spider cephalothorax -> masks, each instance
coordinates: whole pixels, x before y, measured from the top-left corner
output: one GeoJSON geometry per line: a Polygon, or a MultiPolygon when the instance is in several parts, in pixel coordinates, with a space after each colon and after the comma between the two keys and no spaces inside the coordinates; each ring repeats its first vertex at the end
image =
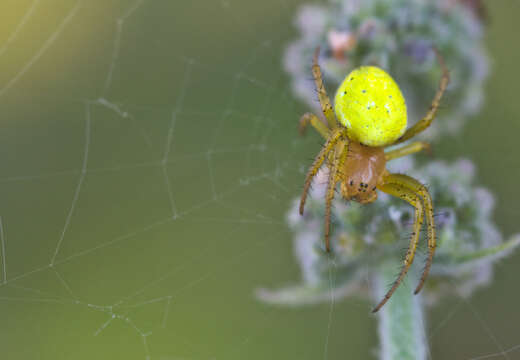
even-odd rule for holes
{"type": "Polygon", "coordinates": [[[414,222],[409,246],[402,269],[393,285],[373,311],[378,311],[392,295],[406,274],[413,261],[419,238],[420,231],[425,219],[427,224],[428,256],[424,270],[415,293],[420,291],[429,272],[433,258],[436,244],[432,199],[427,189],[415,179],[403,174],[392,174],[385,169],[387,161],[429,148],[429,144],[422,142],[414,142],[396,149],[385,152],[385,147],[402,143],[426,129],[434,119],[441,98],[449,82],[449,74],[441,56],[436,53],[443,71],[439,88],[425,117],[407,130],[406,104],[403,96],[397,84],[383,69],[371,66],[360,67],[349,74],[336,91],[334,110],[324,88],[318,63],[319,49],[316,49],[312,70],[326,124],[315,115],[310,113],[304,114],[299,122],[302,133],[309,123],[327,140],[307,173],[300,203],[300,214],[303,214],[306,198],[313,178],[325,162],[329,170],[326,194],[325,225],[324,231],[326,248],[330,252],[329,245],[331,205],[337,183],[340,183],[341,194],[344,199],[367,203],[377,200],[377,189],[405,200],[415,208],[414,222]]]}
{"type": "Polygon", "coordinates": [[[381,181],[386,170],[385,167],[386,163],[385,154],[382,148],[378,147],[369,147],[357,142],[349,142],[348,155],[343,167],[339,171],[346,175],[340,185],[341,191],[341,195],[347,200],[354,200],[364,204],[372,202],[377,199],[377,186],[381,181]]]}

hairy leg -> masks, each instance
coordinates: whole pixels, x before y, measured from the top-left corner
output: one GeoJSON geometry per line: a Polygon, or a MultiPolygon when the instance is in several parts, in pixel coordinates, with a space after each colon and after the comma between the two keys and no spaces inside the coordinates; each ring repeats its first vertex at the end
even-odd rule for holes
{"type": "Polygon", "coordinates": [[[305,203],[307,196],[313,177],[316,175],[327,156],[330,151],[334,149],[336,144],[344,135],[344,131],[340,130],[334,130],[314,160],[313,163],[307,173],[301,198],[300,203],[299,211],[301,215],[303,214],[305,203]]]}
{"type": "Polygon", "coordinates": [[[430,153],[431,149],[430,144],[425,142],[414,142],[400,148],[389,151],[385,153],[386,162],[387,161],[402,157],[424,150],[430,153]]]}
{"type": "Polygon", "coordinates": [[[345,138],[343,141],[343,148],[339,148],[340,154],[338,162],[338,166],[336,176],[336,182],[342,181],[342,179],[345,179],[346,174],[344,174],[344,164],[348,156],[349,146],[348,140],[345,138]]]}
{"type": "Polygon", "coordinates": [[[322,77],[321,70],[318,64],[318,60],[320,49],[318,46],[315,51],[313,59],[312,73],[314,78],[315,84],[318,94],[319,101],[324,115],[326,117],[329,129],[333,129],[337,128],[337,124],[335,114],[329,98],[324,87],[322,77]]]}
{"type": "Polygon", "coordinates": [[[441,66],[443,74],[442,75],[437,92],[435,95],[429,110],[425,117],[418,122],[406,131],[395,143],[400,143],[405,141],[413,137],[428,128],[435,117],[437,111],[440,103],[441,98],[445,91],[449,82],[450,76],[447,68],[444,61],[443,57],[435,50],[436,55],[439,62],[441,66]]]}
{"type": "Polygon", "coordinates": [[[408,250],[405,257],[403,266],[398,276],[392,286],[381,301],[375,307],[372,312],[377,312],[391,297],[407,273],[413,261],[415,254],[424,217],[423,205],[418,195],[413,191],[407,187],[401,185],[390,183],[385,183],[382,185],[378,186],[378,189],[384,192],[402,199],[414,206],[415,210],[413,229],[408,250]]]}
{"type": "Polygon", "coordinates": [[[401,174],[393,174],[384,179],[387,179],[393,183],[397,183],[410,189],[419,195],[422,199],[424,204],[427,223],[428,247],[428,255],[424,269],[419,282],[414,292],[416,294],[421,290],[429,273],[432,264],[436,246],[436,239],[434,218],[433,209],[433,204],[431,196],[425,186],[415,179],[407,175],[401,174]]]}
{"type": "Polygon", "coordinates": [[[329,159],[329,174],[326,193],[325,223],[325,235],[326,251],[330,253],[330,227],[331,209],[332,201],[334,197],[336,184],[343,178],[342,169],[348,155],[348,143],[345,139],[343,147],[338,149],[341,155],[337,156],[335,150],[332,159],[329,159]]]}
{"type": "Polygon", "coordinates": [[[322,137],[324,137],[326,140],[329,136],[329,131],[326,125],[315,115],[311,113],[306,113],[300,118],[299,125],[299,131],[302,136],[305,133],[306,127],[310,124],[320,133],[322,137]]]}
{"type": "Polygon", "coordinates": [[[325,209],[325,230],[324,228],[326,251],[330,253],[330,227],[331,209],[332,201],[334,197],[338,167],[338,160],[335,153],[334,158],[329,164],[329,174],[325,200],[326,198],[325,209]]]}

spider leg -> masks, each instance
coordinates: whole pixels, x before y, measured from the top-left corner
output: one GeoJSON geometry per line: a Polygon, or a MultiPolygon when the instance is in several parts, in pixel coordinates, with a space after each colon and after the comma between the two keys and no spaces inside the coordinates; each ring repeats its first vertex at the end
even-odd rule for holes
{"type": "Polygon", "coordinates": [[[334,159],[330,162],[330,166],[327,187],[326,192],[325,215],[325,232],[324,230],[325,237],[326,251],[330,253],[330,222],[332,201],[334,197],[338,168],[338,159],[336,158],[336,154],[334,154],[334,159]]]}
{"type": "Polygon", "coordinates": [[[337,123],[335,115],[330,100],[324,87],[322,77],[321,70],[318,64],[318,60],[320,49],[321,48],[317,47],[314,54],[313,58],[312,73],[314,78],[315,84],[318,94],[319,101],[324,115],[326,117],[329,129],[333,129],[337,128],[337,123]]]}
{"type": "Polygon", "coordinates": [[[389,161],[398,158],[402,157],[424,150],[430,153],[431,149],[430,144],[425,142],[414,142],[399,148],[386,152],[385,155],[386,161],[389,161]]]}
{"type": "Polygon", "coordinates": [[[402,174],[393,174],[384,179],[387,179],[393,183],[397,183],[410,189],[422,198],[424,204],[427,223],[428,247],[428,255],[424,269],[419,282],[414,292],[415,295],[421,290],[429,273],[432,263],[436,246],[436,239],[434,218],[433,209],[433,204],[431,196],[425,186],[415,179],[409,176],[402,174]]]}
{"type": "Polygon", "coordinates": [[[313,177],[316,175],[327,156],[330,151],[334,149],[336,144],[344,135],[344,131],[340,130],[335,130],[329,137],[323,147],[315,158],[310,168],[307,173],[302,194],[301,196],[299,210],[300,214],[303,215],[305,203],[307,196],[313,177]]]}
{"type": "Polygon", "coordinates": [[[450,77],[449,72],[447,68],[443,58],[435,48],[434,50],[440,65],[442,69],[442,76],[439,85],[438,89],[435,95],[429,110],[425,117],[423,118],[414,125],[408,129],[395,143],[395,144],[403,142],[413,137],[428,128],[435,117],[438,108],[440,104],[440,101],[446,89],[449,82],[450,77]]]}
{"type": "Polygon", "coordinates": [[[330,229],[331,207],[335,192],[337,182],[341,180],[342,174],[340,170],[347,158],[348,154],[348,144],[345,140],[345,143],[342,149],[340,149],[340,154],[339,158],[336,157],[336,153],[334,153],[334,157],[332,161],[330,161],[330,166],[326,194],[325,221],[325,235],[326,251],[330,253],[330,229]]]}
{"type": "Polygon", "coordinates": [[[375,307],[372,312],[375,313],[389,300],[407,273],[413,261],[415,254],[424,217],[424,212],[423,205],[418,195],[412,190],[405,186],[388,182],[386,177],[384,183],[378,186],[378,189],[386,193],[400,198],[410,203],[415,209],[413,229],[408,250],[405,257],[403,266],[398,276],[391,287],[380,302],[375,307]]]}
{"type": "Polygon", "coordinates": [[[337,164],[336,182],[338,182],[345,178],[345,174],[342,172],[343,166],[348,156],[349,144],[347,139],[346,136],[343,142],[343,148],[339,149],[340,153],[339,159],[337,164]]]}
{"type": "Polygon", "coordinates": [[[325,124],[315,115],[311,113],[306,113],[300,118],[299,125],[299,131],[302,136],[305,132],[306,128],[310,123],[326,140],[329,136],[329,130],[325,124]]]}

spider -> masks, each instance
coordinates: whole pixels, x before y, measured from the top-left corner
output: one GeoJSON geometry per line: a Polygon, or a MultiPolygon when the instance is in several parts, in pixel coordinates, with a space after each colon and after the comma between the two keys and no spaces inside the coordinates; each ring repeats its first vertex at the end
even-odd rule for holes
{"type": "Polygon", "coordinates": [[[435,53],[442,70],[442,75],[437,92],[425,117],[407,130],[407,116],[405,100],[396,82],[383,70],[374,66],[362,66],[352,71],[344,80],[336,92],[334,110],[323,85],[321,71],[318,64],[319,48],[314,52],[312,71],[319,100],[326,122],[322,122],[317,116],[311,113],[305,113],[300,120],[300,131],[302,135],[309,124],[326,140],[321,150],[315,158],[306,176],[300,202],[299,211],[302,216],[311,181],[325,162],[329,170],[325,198],[325,227],[324,232],[326,251],[330,252],[329,236],[330,232],[331,204],[335,194],[336,184],[340,182],[340,193],[344,199],[356,201],[363,204],[377,200],[377,190],[402,199],[414,207],[414,221],[409,246],[405,256],[403,266],[395,281],[384,297],[375,307],[372,312],[377,312],[391,297],[407,273],[414,259],[421,229],[425,218],[427,223],[428,255],[422,275],[414,293],[417,294],[422,288],[431,268],[436,245],[436,240],[432,199],[426,187],[415,179],[407,175],[390,173],[386,168],[386,162],[401,157],[424,150],[429,150],[429,144],[419,141],[385,152],[386,147],[404,142],[428,128],[435,117],[441,99],[449,82],[449,73],[441,55],[435,49],[435,53]]]}

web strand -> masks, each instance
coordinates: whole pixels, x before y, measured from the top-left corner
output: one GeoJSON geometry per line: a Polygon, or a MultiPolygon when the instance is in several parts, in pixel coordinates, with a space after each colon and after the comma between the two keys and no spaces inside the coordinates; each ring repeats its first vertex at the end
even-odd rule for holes
{"type": "Polygon", "coordinates": [[[21,20],[4,44],[0,49],[0,58],[7,51],[10,46],[16,39],[18,35],[23,28],[25,24],[29,21],[38,5],[41,1],[42,0],[33,0],[33,1],[28,10],[22,18],[21,20]]]}
{"type": "Polygon", "coordinates": [[[85,130],[85,141],[83,159],[80,175],[73,198],[65,223],[64,227],[62,231],[53,255],[50,262],[50,266],[54,265],[56,258],[58,254],[68,228],[78,200],[81,190],[82,185],[84,181],[87,171],[88,156],[89,152],[90,141],[91,123],[90,104],[86,103],[85,130]]]}
{"type": "Polygon", "coordinates": [[[30,69],[40,58],[53,44],[61,34],[78,12],[82,4],[83,0],[78,0],[75,5],[70,11],[58,27],[44,43],[42,46],[35,54],[22,68],[15,76],[2,87],[0,89],[0,98],[26,74],[30,69]]]}
{"type": "Polygon", "coordinates": [[[0,217],[0,237],[2,253],[2,270],[3,278],[2,276],[3,284],[7,284],[7,269],[6,254],[6,250],[4,230],[3,220],[1,216],[0,217]]]}

